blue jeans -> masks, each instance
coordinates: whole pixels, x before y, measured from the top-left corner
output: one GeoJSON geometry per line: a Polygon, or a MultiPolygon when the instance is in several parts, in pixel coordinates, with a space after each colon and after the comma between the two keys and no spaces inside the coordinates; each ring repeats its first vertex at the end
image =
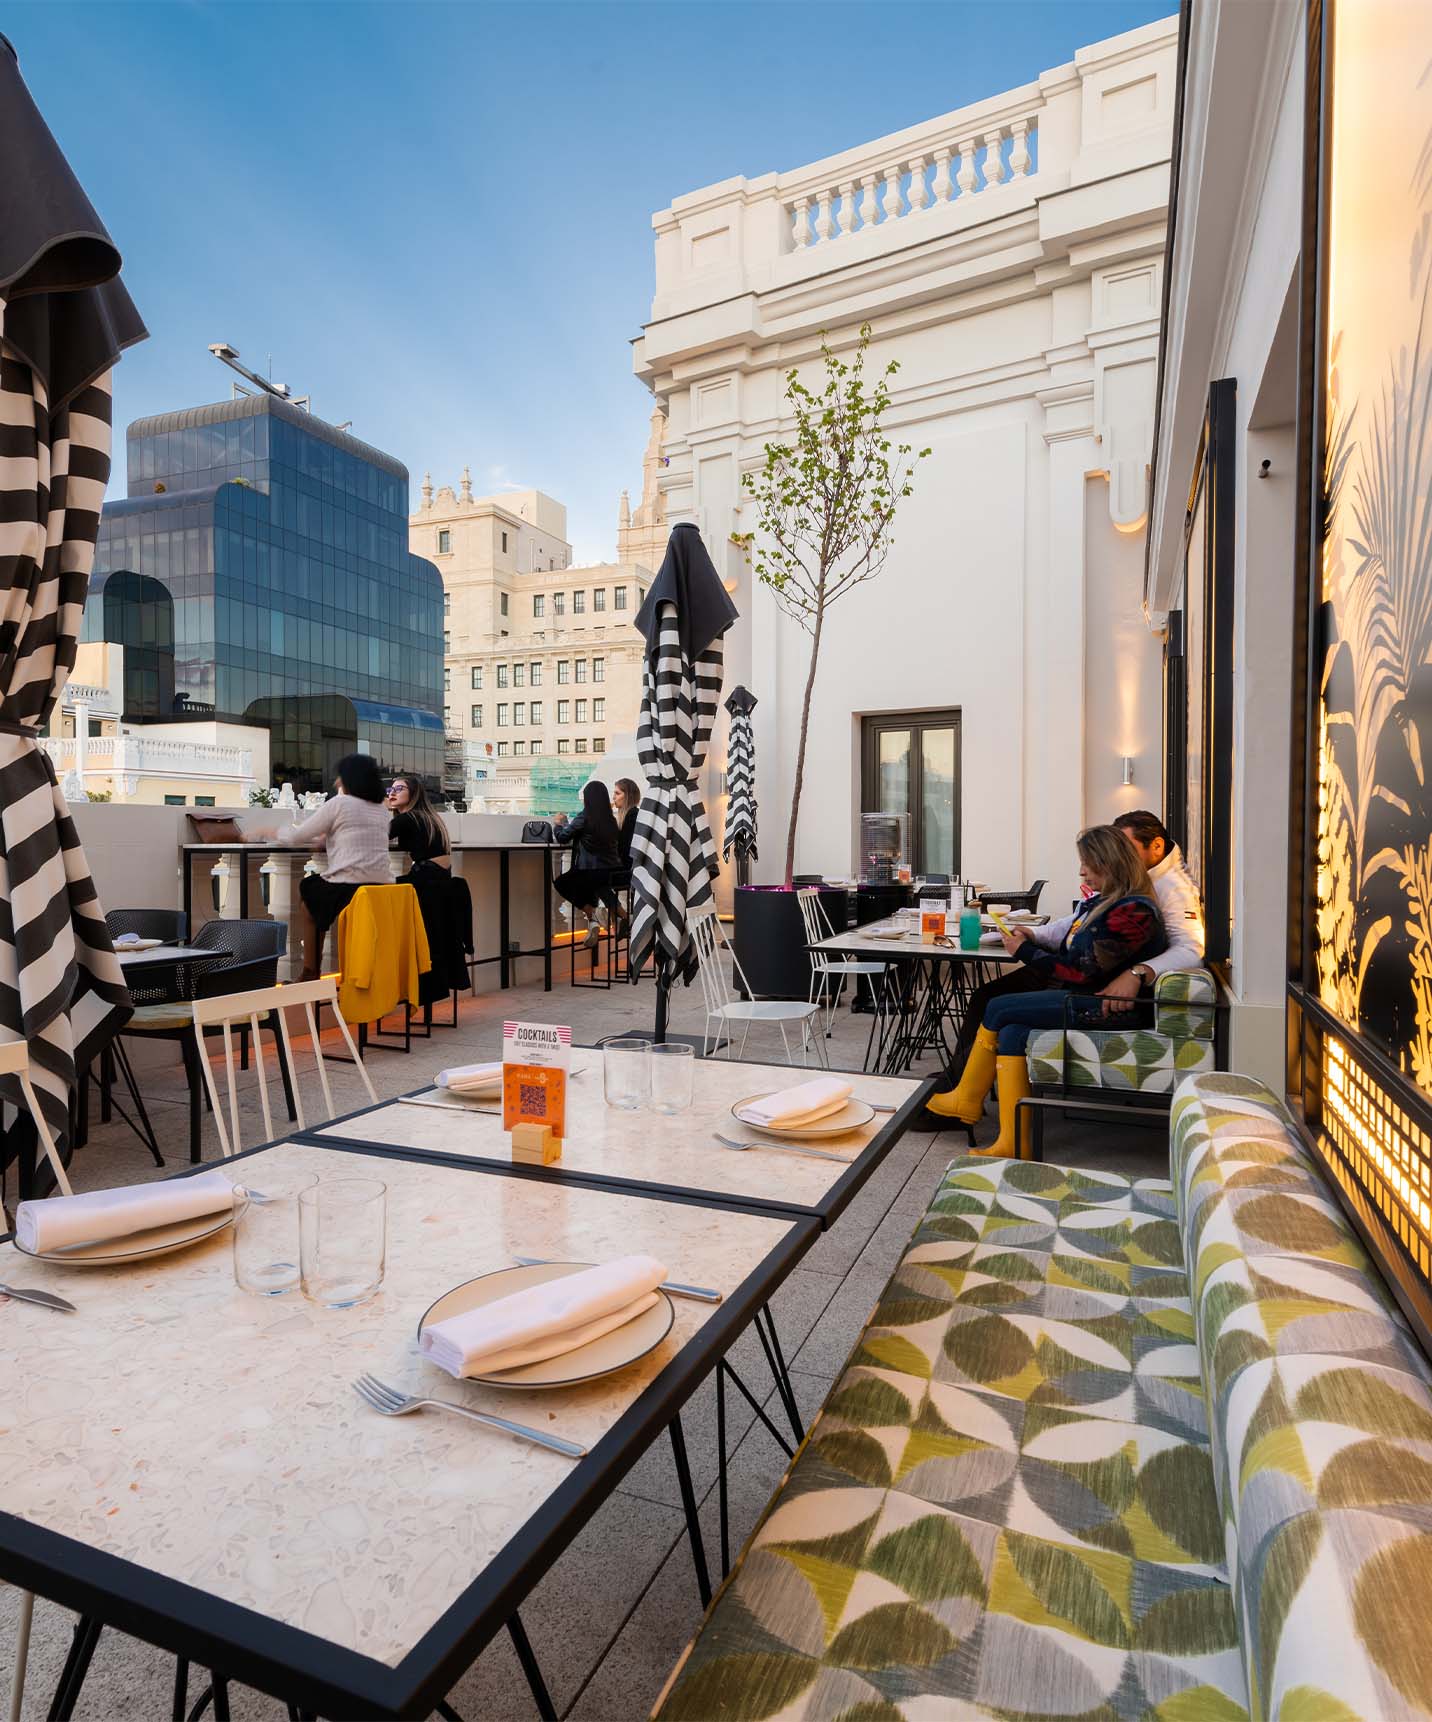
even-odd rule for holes
{"type": "Polygon", "coordinates": [[[1077,994],[1064,990],[1047,990],[1038,992],[1012,993],[993,999],[984,1011],[983,1026],[997,1033],[999,1056],[1023,1055],[1031,1031],[1063,1028],[1066,1018],[1066,1000],[1076,1000],[1070,1015],[1071,1020],[1083,1026],[1117,1029],[1147,1026],[1152,1016],[1151,1003],[1140,1001],[1131,1009],[1108,1018],[1104,1017],[1104,1001],[1096,996],[1077,994]]]}

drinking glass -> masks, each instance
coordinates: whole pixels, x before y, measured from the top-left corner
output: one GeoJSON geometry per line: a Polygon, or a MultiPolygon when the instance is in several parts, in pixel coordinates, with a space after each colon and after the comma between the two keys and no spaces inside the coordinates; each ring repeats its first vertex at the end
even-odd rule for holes
{"type": "Polygon", "coordinates": [[[299,1194],[302,1289],[307,1298],[327,1308],[348,1308],[368,1301],[378,1290],[384,1278],[386,1241],[386,1184],[376,1178],[346,1177],[322,1180],[299,1194]]]}
{"type": "Polygon", "coordinates": [[[238,1288],[254,1295],[271,1296],[295,1290],[300,1282],[300,1231],[299,1200],[302,1192],[318,1183],[314,1174],[285,1174],[264,1172],[262,1188],[245,1188],[237,1201],[233,1231],[233,1271],[238,1288]]]}
{"type": "Polygon", "coordinates": [[[608,1042],[604,1047],[604,1094],[607,1105],[622,1110],[640,1110],[648,1104],[651,1088],[651,1062],[652,1044],[649,1040],[632,1038],[608,1042]]]}
{"type": "Polygon", "coordinates": [[[694,1048],[687,1044],[657,1044],[650,1048],[650,1107],[655,1113],[671,1115],[687,1110],[692,1106],[694,1086],[694,1048]]]}

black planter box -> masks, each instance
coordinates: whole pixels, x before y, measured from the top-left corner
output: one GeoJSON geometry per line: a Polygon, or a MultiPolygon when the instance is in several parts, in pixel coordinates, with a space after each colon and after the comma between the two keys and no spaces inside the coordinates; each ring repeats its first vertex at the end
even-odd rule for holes
{"type": "MultiPolygon", "coordinates": [[[[806,948],[805,931],[795,890],[782,887],[738,887],[735,893],[735,952],[750,988],[759,997],[805,1000],[810,996],[811,967],[806,948]]],[[[845,930],[848,898],[845,888],[821,887],[821,902],[827,922],[835,932],[845,930]]]]}

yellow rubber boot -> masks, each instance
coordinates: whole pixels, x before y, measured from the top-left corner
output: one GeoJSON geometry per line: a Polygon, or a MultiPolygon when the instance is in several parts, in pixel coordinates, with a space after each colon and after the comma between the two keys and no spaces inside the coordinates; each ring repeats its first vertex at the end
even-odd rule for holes
{"type": "Polygon", "coordinates": [[[996,1060],[996,1079],[1000,1128],[996,1142],[986,1147],[973,1150],[976,1154],[989,1157],[1028,1158],[1030,1153],[1028,1123],[1017,1114],[1017,1103],[1031,1093],[1025,1056],[1021,1054],[1000,1056],[996,1060]]]}
{"type": "Polygon", "coordinates": [[[959,1084],[949,1092],[933,1095],[927,1103],[928,1111],[971,1126],[978,1123],[983,1114],[984,1104],[995,1078],[997,1039],[995,1032],[982,1026],[972,1047],[959,1084]]]}

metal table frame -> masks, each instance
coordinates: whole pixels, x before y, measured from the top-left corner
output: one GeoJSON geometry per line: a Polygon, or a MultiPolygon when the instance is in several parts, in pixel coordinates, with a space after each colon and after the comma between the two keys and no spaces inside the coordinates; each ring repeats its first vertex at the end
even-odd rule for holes
{"type": "Polygon", "coordinates": [[[958,1024],[976,987],[992,976],[982,971],[1007,969],[1013,960],[1003,953],[985,949],[970,951],[950,946],[870,941],[867,929],[856,928],[818,942],[807,949],[886,962],[896,973],[894,980],[875,992],[881,1013],[871,1031],[879,1030],[872,1074],[905,1075],[924,1052],[935,1051],[946,1068],[954,1056],[945,1033],[946,1020],[958,1024]]]}
{"type": "MultiPolygon", "coordinates": [[[[0,1578],[78,1611],[85,1621],[106,1624],[216,1672],[215,1682],[239,1680],[307,1712],[352,1719],[427,1717],[495,1635],[513,1621],[521,1603],[654,1441],[669,1428],[699,1572],[705,1563],[679,1419],[680,1411],[816,1240],[820,1228],[815,1218],[782,1214],[791,1227],[786,1236],[711,1315],[694,1340],[679,1351],[511,1540],[473,1580],[395,1667],[1,1511],[0,1578]]],[[[606,1186],[609,1193],[656,1199],[653,1191],[606,1186]]],[[[427,1158],[369,1147],[360,1151],[391,1158],[427,1158]]],[[[658,1199],[710,1206],[678,1191],[658,1199]]],[[[493,1176],[493,1167],[468,1164],[472,1176],[493,1176]]],[[[266,1144],[233,1157],[239,1161],[278,1145],[266,1144]]],[[[514,1636],[520,1654],[526,1641],[519,1624],[514,1636]]]]}
{"type": "MultiPolygon", "coordinates": [[[[603,1189],[785,1219],[815,1218],[823,1230],[829,1229],[919,1115],[937,1080],[934,1076],[926,1077],[869,1141],[819,1201],[809,1206],[779,1199],[701,1190],[681,1185],[565,1168],[559,1162],[550,1166],[515,1164],[508,1158],[446,1154],[437,1149],[403,1147],[366,1140],[361,1133],[361,1119],[401,1101],[401,1096],[364,1106],[328,1122],[292,1132],[289,1139],[346,1151],[367,1152],[445,1166],[462,1165],[534,1181],[603,1189]]],[[[408,1091],[409,1096],[428,1091],[431,1083],[408,1091]]],[[[856,1077],[868,1072],[834,1072],[856,1077]]],[[[600,1053],[600,1047],[576,1049],[600,1053]]]]}

